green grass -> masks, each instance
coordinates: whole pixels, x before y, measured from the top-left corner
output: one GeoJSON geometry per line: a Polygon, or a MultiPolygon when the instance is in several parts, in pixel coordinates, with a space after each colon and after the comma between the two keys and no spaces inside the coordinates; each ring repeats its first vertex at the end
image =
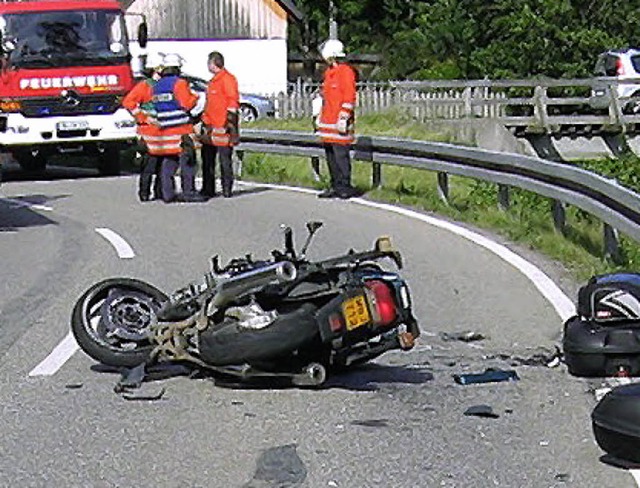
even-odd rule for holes
{"type": "MultiPolygon", "coordinates": [[[[436,175],[431,172],[399,167],[383,166],[383,182],[380,188],[371,190],[371,165],[366,163],[353,162],[353,182],[359,188],[367,192],[367,198],[408,206],[496,232],[509,240],[538,251],[563,264],[577,280],[583,281],[594,274],[622,270],[634,270],[640,263],[640,245],[623,236],[620,243],[626,260],[623,264],[615,264],[604,257],[602,223],[594,217],[574,207],[566,208],[567,225],[564,235],[554,229],[551,213],[552,201],[528,191],[510,188],[510,207],[505,212],[498,207],[497,185],[467,178],[451,176],[449,180],[450,192],[448,204],[442,201],[437,194],[436,175]]],[[[315,188],[326,188],[328,175],[325,163],[321,160],[321,181],[315,181],[309,158],[256,154],[246,154],[243,170],[246,178],[258,181],[300,185],[315,188]]],[[[399,113],[387,113],[361,116],[357,120],[357,132],[362,135],[379,135],[453,143],[450,136],[432,132],[422,125],[399,113]]],[[[583,161],[579,163],[585,168],[610,176],[615,175],[623,183],[639,191],[640,160],[630,156],[621,160],[583,161]]],[[[311,124],[309,119],[271,120],[258,121],[244,127],[266,129],[311,131],[311,124]]]]}

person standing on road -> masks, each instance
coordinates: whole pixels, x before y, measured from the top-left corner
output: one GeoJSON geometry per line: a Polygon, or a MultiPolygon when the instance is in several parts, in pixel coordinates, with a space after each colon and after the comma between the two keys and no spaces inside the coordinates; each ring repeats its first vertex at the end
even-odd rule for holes
{"type": "Polygon", "coordinates": [[[184,201],[205,201],[203,197],[195,192],[195,177],[196,163],[194,143],[194,130],[190,111],[197,107],[198,97],[190,87],[188,81],[181,77],[182,58],[176,54],[166,54],[163,59],[163,67],[160,78],[153,87],[153,104],[155,111],[156,123],[159,129],[159,134],[150,145],[150,152],[163,156],[161,174],[163,200],[168,203],[175,200],[184,201]],[[182,190],[182,196],[176,196],[174,176],[180,167],[182,190]]]}
{"type": "Polygon", "coordinates": [[[158,127],[153,122],[155,115],[152,100],[154,85],[160,77],[160,72],[162,68],[162,55],[155,53],[149,53],[145,61],[145,68],[143,72],[145,79],[137,83],[134,87],[123,99],[122,106],[130,112],[136,121],[139,140],[139,152],[141,156],[141,167],[139,180],[138,195],[141,202],[149,201],[152,197],[151,190],[153,184],[153,199],[161,199],[161,189],[159,173],[159,158],[149,153],[149,144],[154,142],[150,140],[159,135],[158,127]]]}
{"type": "Polygon", "coordinates": [[[358,191],[351,185],[351,170],[350,149],[355,139],[354,128],[354,112],[356,100],[356,74],[354,69],[343,60],[345,56],[343,43],[336,39],[329,39],[321,45],[320,52],[328,67],[324,74],[321,91],[322,99],[322,105],[316,125],[318,134],[323,142],[330,175],[331,187],[318,195],[321,198],[341,198],[346,199],[358,195],[358,191]]]}
{"type": "Polygon", "coordinates": [[[208,198],[215,196],[215,159],[219,155],[223,196],[227,198],[232,196],[233,177],[233,168],[232,161],[233,147],[239,143],[239,94],[237,78],[226,69],[223,55],[215,50],[208,55],[208,69],[214,75],[207,87],[207,94],[204,112],[202,116],[203,130],[201,137],[202,147],[201,152],[203,168],[203,184],[201,193],[208,198]]]}

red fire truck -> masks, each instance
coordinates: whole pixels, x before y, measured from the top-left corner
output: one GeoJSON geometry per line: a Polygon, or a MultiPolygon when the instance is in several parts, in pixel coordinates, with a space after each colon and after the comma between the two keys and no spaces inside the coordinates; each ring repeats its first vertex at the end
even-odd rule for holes
{"type": "MultiPolygon", "coordinates": [[[[119,105],[122,98],[134,85],[125,14],[119,2],[114,0],[27,0],[0,3],[0,152],[10,152],[24,169],[32,171],[43,170],[52,155],[68,153],[93,156],[102,174],[117,174],[120,168],[119,157],[120,151],[135,140],[135,124],[130,114],[119,105]]],[[[143,49],[146,45],[147,27],[143,19],[138,28],[138,41],[143,49]]]]}

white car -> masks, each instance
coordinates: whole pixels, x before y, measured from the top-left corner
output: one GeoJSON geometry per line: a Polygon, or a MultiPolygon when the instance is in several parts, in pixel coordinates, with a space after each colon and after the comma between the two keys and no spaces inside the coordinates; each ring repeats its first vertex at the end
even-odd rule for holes
{"type": "Polygon", "coordinates": [[[605,78],[600,85],[596,84],[592,92],[591,107],[596,108],[606,108],[609,104],[605,82],[620,81],[616,85],[616,95],[622,101],[623,111],[627,113],[640,113],[640,49],[631,48],[610,50],[602,53],[598,56],[595,67],[595,76],[605,78]],[[628,100],[633,97],[638,100],[628,100]]]}

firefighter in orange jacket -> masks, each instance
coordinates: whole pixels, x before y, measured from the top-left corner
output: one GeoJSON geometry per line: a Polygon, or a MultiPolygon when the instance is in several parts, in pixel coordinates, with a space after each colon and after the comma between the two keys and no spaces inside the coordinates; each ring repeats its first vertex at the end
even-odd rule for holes
{"type": "Polygon", "coordinates": [[[203,165],[203,185],[201,193],[206,197],[215,197],[215,161],[218,154],[220,161],[222,192],[224,197],[232,197],[233,173],[232,159],[233,147],[239,143],[239,96],[237,78],[224,67],[224,56],[215,50],[208,55],[208,69],[214,75],[208,85],[205,109],[202,118],[203,128],[201,153],[203,165]]]}
{"type": "Polygon", "coordinates": [[[137,132],[140,138],[141,168],[138,193],[140,201],[144,202],[151,199],[151,189],[153,181],[154,199],[161,198],[161,190],[159,174],[159,158],[149,153],[148,145],[153,143],[152,138],[159,135],[159,128],[153,123],[154,117],[152,100],[153,92],[153,87],[159,78],[162,67],[162,56],[150,52],[145,61],[145,68],[144,73],[145,79],[136,84],[132,90],[125,96],[121,105],[132,114],[137,124],[137,132]]]}
{"type": "Polygon", "coordinates": [[[194,143],[194,131],[191,111],[197,106],[198,98],[197,94],[192,91],[187,80],[181,77],[182,58],[176,54],[166,54],[163,59],[163,68],[160,78],[153,87],[153,104],[155,112],[155,122],[159,130],[159,134],[151,139],[149,150],[152,155],[163,156],[161,170],[162,192],[163,200],[168,203],[175,200],[190,201],[203,201],[202,197],[194,191],[196,165],[194,143]],[[182,188],[182,196],[176,197],[174,177],[178,168],[180,169],[182,188]]]}
{"type": "Polygon", "coordinates": [[[351,163],[349,151],[355,139],[354,130],[354,111],[356,100],[356,74],[353,68],[341,59],[345,56],[343,43],[336,39],[328,39],[321,47],[320,52],[328,67],[325,72],[321,91],[322,99],[322,105],[318,119],[315,124],[319,135],[323,143],[331,180],[331,188],[319,194],[319,198],[350,198],[358,194],[357,190],[351,185],[351,163]]]}

